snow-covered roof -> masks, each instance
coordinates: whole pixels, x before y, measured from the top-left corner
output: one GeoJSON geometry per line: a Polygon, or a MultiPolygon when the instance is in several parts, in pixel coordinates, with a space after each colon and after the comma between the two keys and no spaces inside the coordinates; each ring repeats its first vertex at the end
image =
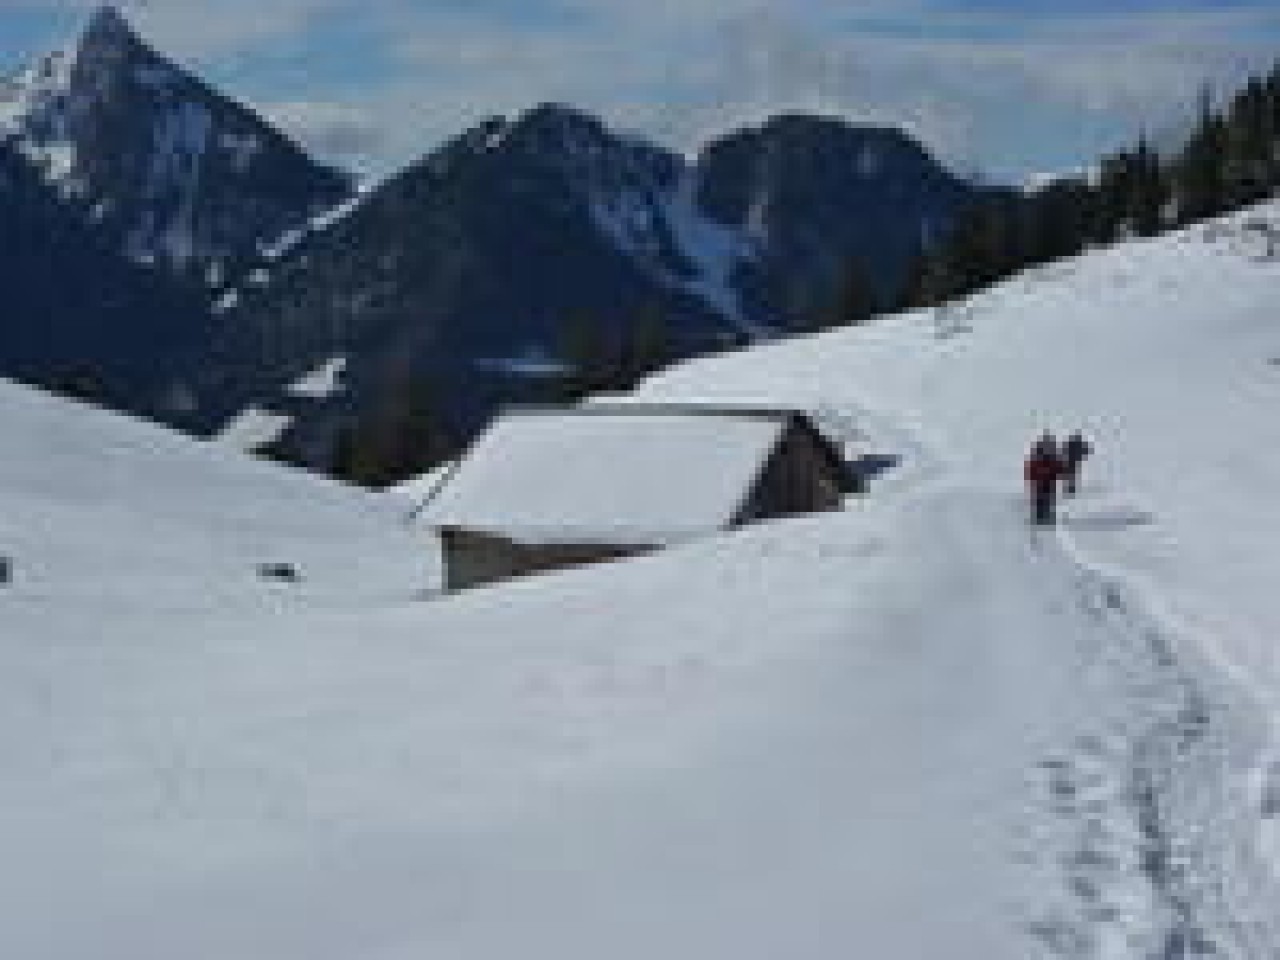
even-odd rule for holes
{"type": "Polygon", "coordinates": [[[519,410],[499,418],[475,444],[422,517],[432,526],[496,534],[524,543],[607,543],[636,546],[670,543],[725,528],[738,513],[759,474],[796,415],[790,411],[714,410],[675,406],[595,405],[580,408],[519,410]]]}

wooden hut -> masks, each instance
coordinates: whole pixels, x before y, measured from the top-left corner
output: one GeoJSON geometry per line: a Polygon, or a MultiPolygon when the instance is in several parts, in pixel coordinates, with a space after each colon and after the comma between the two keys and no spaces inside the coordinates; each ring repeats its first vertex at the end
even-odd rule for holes
{"type": "Polygon", "coordinates": [[[763,520],[836,508],[854,484],[841,451],[826,439],[803,411],[625,403],[514,410],[500,417],[473,445],[422,512],[426,522],[438,532],[443,549],[446,589],[453,591],[523,575],[628,556],[763,520]]]}

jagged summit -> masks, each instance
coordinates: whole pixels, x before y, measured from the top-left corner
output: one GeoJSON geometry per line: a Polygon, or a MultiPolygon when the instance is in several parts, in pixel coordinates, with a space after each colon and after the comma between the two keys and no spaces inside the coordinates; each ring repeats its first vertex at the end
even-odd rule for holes
{"type": "Polygon", "coordinates": [[[104,117],[128,106],[127,89],[132,81],[145,75],[154,79],[162,74],[177,74],[177,70],[144,43],[115,6],[102,5],[91,14],[71,42],[38,58],[0,90],[0,136],[13,140],[44,174],[68,194],[92,194],[92,184],[87,182],[82,148],[93,127],[102,123],[104,117]]]}
{"type": "Polygon", "coordinates": [[[50,114],[68,106],[67,101],[76,89],[102,82],[102,70],[123,64],[132,52],[144,51],[155,57],[116,7],[104,4],[93,12],[71,42],[38,58],[0,88],[0,134],[14,135],[25,133],[37,140],[50,138],[48,127],[60,127],[50,114]]]}
{"type": "Polygon", "coordinates": [[[576,132],[603,137],[608,133],[606,126],[600,118],[572,105],[560,102],[547,101],[538,104],[520,113],[513,122],[514,126],[520,129],[543,132],[548,134],[576,132]]]}
{"type": "Polygon", "coordinates": [[[503,146],[510,156],[518,156],[541,167],[557,170],[574,190],[598,200],[602,195],[614,196],[624,191],[636,196],[652,196],[672,188],[680,175],[684,163],[678,155],[653,143],[616,132],[599,118],[578,108],[548,101],[531,108],[510,121],[505,131],[503,146]]]}
{"type": "Polygon", "coordinates": [[[246,260],[349,194],[347,178],[312,161],[299,147],[249,109],[222,95],[147,44],[114,5],[97,7],[70,45],[43,57],[0,90],[0,139],[9,139],[62,195],[77,198],[96,210],[95,218],[115,225],[123,251],[135,261],[175,266],[185,272],[203,272],[215,285],[232,264],[246,260]]]}
{"type": "Polygon", "coordinates": [[[92,45],[115,45],[141,42],[138,35],[125,17],[117,7],[111,4],[103,4],[93,11],[81,32],[78,44],[81,48],[92,45]]]}

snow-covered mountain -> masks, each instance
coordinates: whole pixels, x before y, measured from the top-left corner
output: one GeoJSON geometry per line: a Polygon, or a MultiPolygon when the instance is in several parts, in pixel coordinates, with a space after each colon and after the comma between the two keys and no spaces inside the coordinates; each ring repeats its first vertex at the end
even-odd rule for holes
{"type": "Polygon", "coordinates": [[[945,172],[920,146],[898,132],[794,115],[718,140],[693,160],[609,128],[599,119],[567,106],[547,104],[512,119],[496,118],[477,126],[370,193],[328,229],[301,238],[220,305],[229,319],[225,353],[243,358],[268,343],[272,352],[238,382],[217,388],[264,402],[294,416],[290,442],[307,462],[323,464],[337,428],[374,406],[388,381],[414,376],[431,382],[438,412],[454,435],[467,436],[501,403],[540,396],[550,372],[580,364],[584,337],[605,353],[637,336],[657,337],[668,354],[679,356],[808,328],[831,312],[853,261],[881,303],[896,295],[907,267],[928,237],[945,229],[961,209],[990,195],[945,172]],[[297,412],[285,385],[337,357],[346,360],[348,388],[344,400],[297,412]]]}
{"type": "Polygon", "coordinates": [[[404,381],[428,383],[443,434],[463,441],[502,403],[555,396],[586,355],[679,357],[809,327],[826,317],[854,263],[876,299],[891,299],[919,246],[985,193],[956,180],[902,134],[795,115],[725,137],[692,159],[616,131],[570,106],[548,105],[479,125],[385,182],[355,193],[346,177],[319,164],[262,119],[149,47],[113,7],[104,6],[68,46],[40,58],[0,86],[0,148],[23,158],[47,190],[48,234],[83,234],[95,256],[48,250],[47,267],[75,291],[103,288],[103,272],[131,273],[114,258],[151,268],[152,298],[119,297],[120,310],[70,305],[54,291],[44,304],[30,277],[6,278],[14,263],[0,263],[0,276],[28,307],[11,318],[7,353],[24,357],[0,372],[52,385],[74,373],[111,382],[112,403],[204,431],[258,407],[289,426],[285,452],[312,466],[328,466],[339,431],[377,415],[404,381]],[[336,360],[344,364],[343,388],[303,403],[288,386],[336,360]],[[120,375],[122,364],[151,375],[120,375]]]}
{"type": "Polygon", "coordinates": [[[738,310],[727,277],[737,259],[750,255],[729,232],[695,218],[680,203],[690,194],[681,185],[684,164],[676,155],[639,141],[616,136],[596,119],[563,106],[542,106],[514,120],[495,119],[472,129],[372,191],[327,228],[299,239],[283,257],[271,259],[223,305],[226,335],[218,356],[259,358],[255,365],[214,362],[233,375],[209,390],[257,401],[292,418],[287,443],[306,462],[326,467],[338,430],[388,404],[388,394],[409,379],[430,383],[435,416],[457,437],[466,438],[502,403],[548,397],[582,350],[617,351],[645,323],[660,323],[664,349],[680,357],[743,341],[761,331],[738,310]],[[297,403],[287,385],[339,356],[345,361],[344,389],[322,403],[297,403]],[[700,270],[713,257],[715,274],[700,270]]]}
{"type": "Polygon", "coordinates": [[[240,262],[349,194],[348,178],[313,161],[295,144],[247,108],[222,95],[145,44],[112,6],[98,9],[72,43],[37,60],[0,86],[0,136],[24,152],[62,194],[84,201],[93,219],[114,226],[123,250],[133,259],[202,274],[215,286],[240,262]]]}
{"type": "Polygon", "coordinates": [[[945,236],[957,213],[1002,191],[977,189],[940,165],[921,145],[899,129],[851,124],[840,120],[804,114],[782,114],[757,127],[732,132],[708,145],[698,160],[696,206],[703,216],[740,234],[760,255],[736,280],[748,314],[760,318],[778,318],[792,330],[829,310],[845,275],[852,269],[867,287],[870,301],[892,305],[901,294],[908,270],[921,251],[945,236]]]}
{"type": "Polygon", "coordinates": [[[41,58],[0,85],[0,281],[6,303],[0,326],[0,374],[96,397],[117,407],[203,430],[220,415],[214,398],[196,392],[197,374],[207,374],[216,317],[212,308],[223,291],[286,232],[307,225],[349,194],[347,178],[318,164],[248,109],[223,96],[148,47],[112,7],[102,7],[70,45],[41,58]]]}
{"type": "MultiPolygon", "coordinates": [[[[961,305],[692,362],[645,383],[638,397],[808,407],[831,435],[889,468],[842,511],[758,527],[630,560],[433,600],[429,531],[405,524],[411,499],[352,490],[137,423],[0,383],[0,553],[13,561],[0,598],[0,956],[65,960],[93,957],[306,960],[401,957],[818,960],[850,956],[987,960],[1220,957],[1267,960],[1280,952],[1280,663],[1275,578],[1280,566],[1280,454],[1272,438],[1280,383],[1278,205],[1270,204],[1163,238],[1122,244],[1019,276],[961,305]],[[1038,431],[1080,427],[1098,448],[1058,531],[1028,532],[1019,461],[1038,431]],[[260,565],[293,564],[294,583],[258,575],[260,565]]],[[[326,393],[342,372],[333,365],[299,389],[326,393]]],[[[717,458],[691,455],[679,470],[713,470],[717,458]]]]}

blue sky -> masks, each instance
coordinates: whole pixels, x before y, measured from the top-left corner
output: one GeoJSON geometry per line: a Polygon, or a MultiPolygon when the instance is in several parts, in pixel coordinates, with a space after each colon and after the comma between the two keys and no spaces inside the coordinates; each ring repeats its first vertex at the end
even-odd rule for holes
{"type": "MultiPolygon", "coordinates": [[[[327,159],[376,172],[398,166],[485,115],[514,112],[543,100],[564,100],[598,112],[611,122],[687,150],[729,127],[790,108],[903,125],[961,170],[1000,181],[1078,166],[1146,126],[1158,137],[1175,130],[1204,82],[1226,91],[1246,73],[1280,60],[1280,4],[1273,0],[843,0],[792,0],[784,4],[745,0],[130,0],[119,5],[149,41],[276,120],[327,159]]],[[[24,59],[71,36],[92,4],[87,0],[0,0],[0,69],[16,68],[24,59]]]]}

